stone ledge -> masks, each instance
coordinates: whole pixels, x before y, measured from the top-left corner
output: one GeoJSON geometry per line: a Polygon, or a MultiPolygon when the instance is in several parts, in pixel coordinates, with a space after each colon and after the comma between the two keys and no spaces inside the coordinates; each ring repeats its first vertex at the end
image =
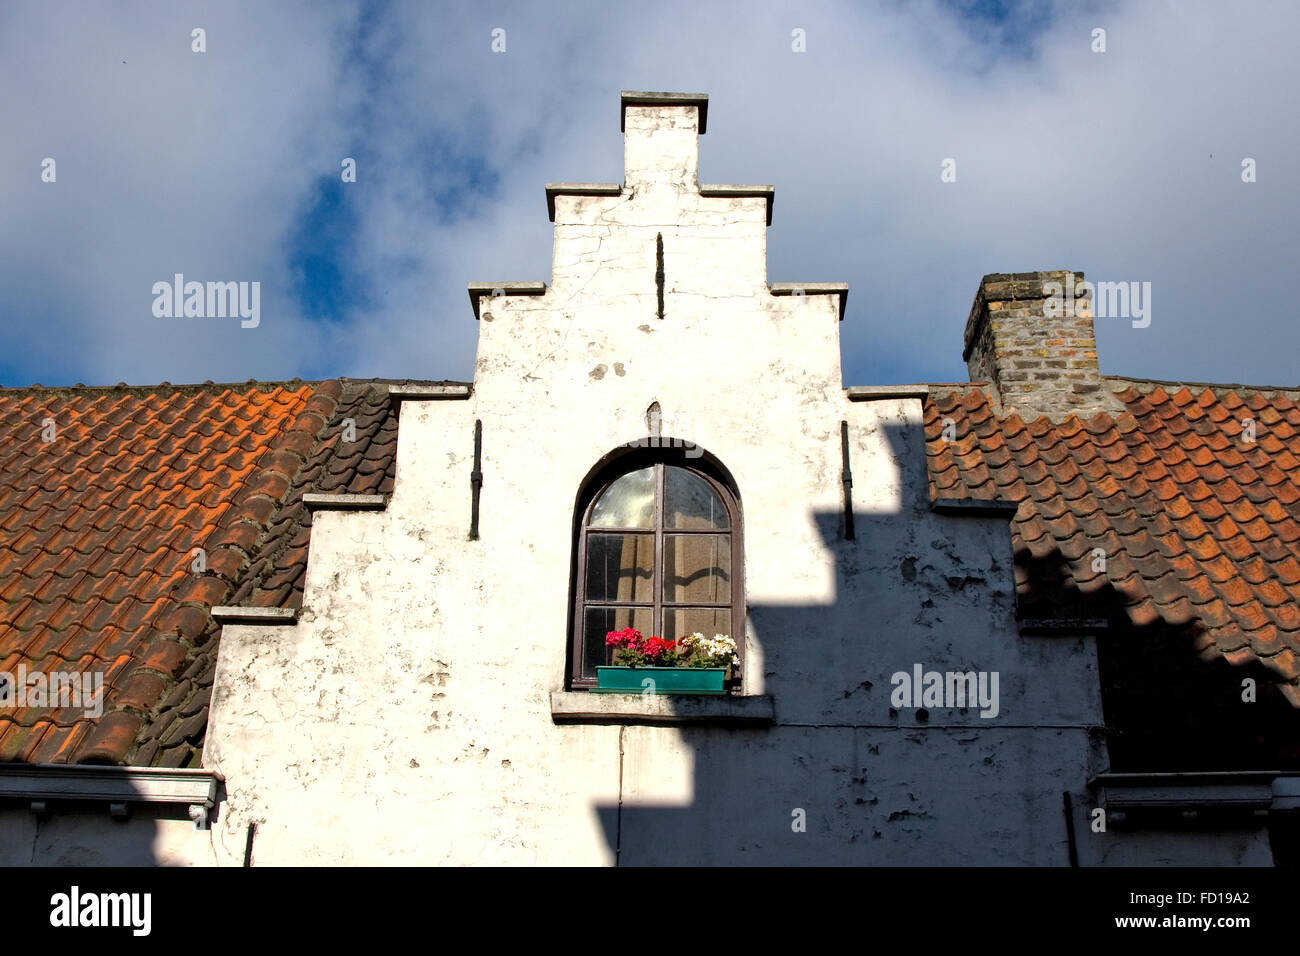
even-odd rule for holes
{"type": "Polygon", "coordinates": [[[552,720],[558,724],[699,725],[765,727],[774,723],[774,704],[771,695],[741,696],[688,696],[624,694],[596,694],[579,691],[557,691],[550,694],[552,720]]]}
{"type": "Polygon", "coordinates": [[[1107,810],[1173,809],[1196,810],[1235,807],[1258,811],[1275,810],[1295,811],[1300,804],[1300,773],[1274,771],[1246,771],[1242,772],[1105,773],[1099,774],[1088,782],[1089,789],[1096,793],[1107,810]]]}
{"type": "Polygon", "coordinates": [[[0,764],[0,798],[29,801],[33,812],[42,814],[50,811],[49,801],[106,804],[115,817],[124,817],[130,803],[188,804],[190,818],[199,828],[206,829],[209,811],[216,804],[219,784],[224,778],[219,774],[208,770],[53,764],[0,764]]]}
{"type": "Polygon", "coordinates": [[[213,620],[222,624],[275,625],[296,623],[298,610],[290,608],[238,606],[215,606],[210,610],[213,620]]]}
{"type": "Polygon", "coordinates": [[[848,283],[769,283],[769,291],[774,296],[786,296],[824,294],[837,294],[839,298],[839,318],[842,322],[844,316],[849,288],[848,283]]]}
{"type": "Polygon", "coordinates": [[[633,91],[623,90],[620,95],[620,131],[625,131],[625,111],[628,106],[646,106],[675,107],[694,106],[698,107],[698,134],[706,134],[708,102],[708,94],[695,93],[633,91]]]}
{"type": "Polygon", "coordinates": [[[502,290],[503,296],[544,295],[547,290],[546,282],[537,281],[524,281],[520,282],[468,282],[468,293],[473,309],[476,321],[480,316],[480,298],[485,295],[491,296],[498,290],[502,290]]]}
{"type": "Polygon", "coordinates": [[[876,399],[916,398],[924,400],[928,397],[930,388],[926,385],[900,385],[896,386],[850,386],[845,389],[847,398],[851,401],[864,401],[876,399]]]}
{"type": "Polygon", "coordinates": [[[573,196],[620,196],[622,192],[622,186],[617,183],[546,183],[545,188],[549,220],[555,222],[555,198],[560,195],[573,196]]]}
{"type": "Polygon", "coordinates": [[[302,495],[302,503],[310,510],[382,510],[387,507],[388,497],[384,495],[356,494],[332,494],[310,493],[302,495]]]}
{"type": "Polygon", "coordinates": [[[472,392],[472,386],[466,383],[439,385],[395,385],[388,387],[389,402],[396,403],[406,400],[459,400],[468,399],[472,392]]]}
{"type": "Polygon", "coordinates": [[[772,212],[774,200],[774,187],[770,185],[701,185],[698,190],[701,196],[707,198],[762,198],[766,200],[766,225],[770,226],[772,222],[772,212]]]}

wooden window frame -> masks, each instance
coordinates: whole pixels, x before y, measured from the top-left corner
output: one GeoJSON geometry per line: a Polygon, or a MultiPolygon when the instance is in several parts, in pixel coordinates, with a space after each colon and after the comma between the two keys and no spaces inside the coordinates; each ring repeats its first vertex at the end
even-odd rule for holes
{"type": "Polygon", "coordinates": [[[641,453],[624,456],[600,469],[586,484],[576,509],[573,571],[571,581],[571,622],[566,686],[571,690],[585,690],[596,686],[596,678],[582,675],[584,645],[585,611],[587,607],[651,609],[652,633],[662,634],[664,609],[729,609],[731,618],[730,632],[737,645],[737,660],[726,689],[732,694],[742,693],[745,658],[745,613],[743,523],[739,497],[722,469],[701,458],[687,459],[678,449],[676,454],[641,453]],[[676,534],[706,536],[729,535],[731,555],[730,602],[666,602],[663,597],[664,536],[676,534]],[[653,536],[655,541],[651,601],[586,601],[587,540],[590,533],[653,536]],[[727,512],[729,529],[685,529],[665,528],[663,514],[666,468],[678,467],[705,481],[719,498],[727,512]],[[612,484],[627,474],[654,466],[654,517],[650,528],[589,528],[589,522],[595,505],[612,484]]]}

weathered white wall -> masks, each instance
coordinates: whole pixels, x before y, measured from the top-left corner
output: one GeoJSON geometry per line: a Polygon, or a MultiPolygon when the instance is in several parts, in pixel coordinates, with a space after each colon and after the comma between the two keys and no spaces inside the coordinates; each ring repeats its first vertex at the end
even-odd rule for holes
{"type": "MultiPolygon", "coordinates": [[[[1066,863],[1062,790],[1086,805],[1083,784],[1105,761],[1088,727],[1101,724],[1095,649],[1084,639],[1020,638],[1014,625],[1010,542],[1005,520],[934,515],[928,503],[919,399],[848,402],[841,384],[836,296],[773,297],[766,286],[764,200],[701,198],[696,185],[695,108],[629,107],[625,188],[618,197],[557,197],[553,279],[545,295],[483,298],[473,398],[403,404],[395,492],[386,512],[316,513],[302,616],[294,627],[225,627],[204,764],[225,774],[228,794],[212,841],[220,863],[241,863],[247,823],[257,821],[256,863],[666,863],[1066,863]],[[778,725],[766,729],[554,725],[548,696],[565,685],[573,511],[582,477],[616,445],[646,437],[645,409],[659,402],[665,435],[698,442],[731,470],[745,515],[746,690],[774,695],[778,725]],[[1000,715],[934,709],[922,725],[913,711],[891,714],[889,675],[921,662],[927,669],[1000,672],[1000,715]],[[840,541],[840,420],[850,422],[858,540],[840,541]],[[468,541],[473,421],[484,423],[481,541],[468,541]],[[666,317],[656,318],[655,235],[665,243],[666,317]],[[807,833],[791,832],[794,809],[807,811],[807,833]]],[[[1096,859],[1080,826],[1082,861],[1096,859]]]]}

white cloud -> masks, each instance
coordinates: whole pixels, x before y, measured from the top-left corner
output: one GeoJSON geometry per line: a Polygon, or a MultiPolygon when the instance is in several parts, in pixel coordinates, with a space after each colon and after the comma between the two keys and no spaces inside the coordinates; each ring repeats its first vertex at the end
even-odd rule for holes
{"type": "Polygon", "coordinates": [[[1144,4],[1088,9],[1062,4],[1027,58],[998,52],[942,5],[827,3],[807,11],[667,2],[650,6],[483,7],[435,5],[6,5],[0,15],[0,124],[0,284],[7,291],[0,342],[16,368],[62,381],[184,381],[307,376],[470,377],[476,329],[464,290],[467,280],[549,279],[550,239],[542,188],[544,181],[620,179],[619,89],[701,90],[711,95],[709,132],[701,141],[701,178],[708,182],[771,182],[777,187],[768,276],[775,281],[850,281],[844,363],[850,383],[962,379],[961,329],[979,277],[986,272],[1075,267],[1094,279],[1152,281],[1154,310],[1150,329],[1099,319],[1102,371],[1142,377],[1293,383],[1294,309],[1286,280],[1300,250],[1299,203],[1289,167],[1300,133],[1291,119],[1299,9],[1283,4],[1144,4]],[[355,265],[376,297],[341,324],[306,323],[294,311],[287,240],[317,187],[348,154],[357,156],[355,265]],[[260,279],[264,287],[261,328],[153,319],[149,287],[179,270],[198,279],[260,279]],[[58,158],[58,184],[39,183],[39,161],[58,158]],[[189,52],[189,29],[206,27],[208,53],[189,52]],[[1241,157],[1258,159],[1259,182],[1240,183],[1241,157]],[[939,162],[957,158],[958,183],[939,183],[939,162]],[[1108,52],[1089,52],[1093,26],[1107,29],[1108,52]],[[790,30],[807,30],[807,53],[790,52],[790,30]],[[490,31],[507,29],[507,53],[492,54],[490,31]],[[473,174],[496,184],[488,194],[466,187],[473,174]]]}

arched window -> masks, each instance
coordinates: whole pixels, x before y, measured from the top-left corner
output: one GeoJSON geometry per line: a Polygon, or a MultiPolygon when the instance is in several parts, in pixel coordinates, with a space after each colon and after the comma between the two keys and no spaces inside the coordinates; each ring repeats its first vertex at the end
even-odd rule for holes
{"type": "Polygon", "coordinates": [[[632,626],[646,634],[675,639],[693,633],[732,635],[741,649],[732,690],[737,689],[743,666],[743,607],[741,525],[738,503],[721,471],[701,461],[679,464],[639,456],[597,475],[580,501],[574,581],[573,642],[569,684],[576,688],[595,686],[597,666],[610,663],[605,641],[608,632],[632,626]]]}

